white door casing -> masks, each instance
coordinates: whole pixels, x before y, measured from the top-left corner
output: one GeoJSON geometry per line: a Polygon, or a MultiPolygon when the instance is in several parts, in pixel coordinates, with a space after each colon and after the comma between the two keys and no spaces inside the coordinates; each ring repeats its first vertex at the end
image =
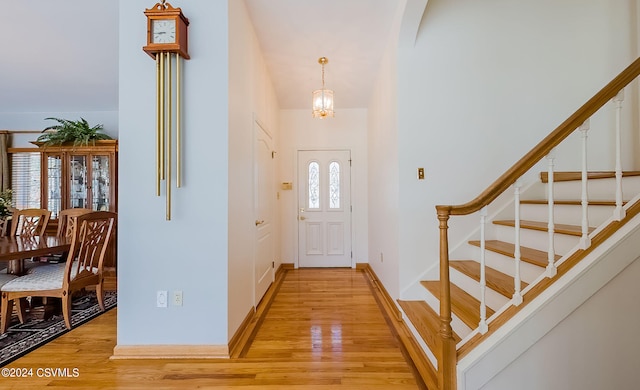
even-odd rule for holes
{"type": "Polygon", "coordinates": [[[254,188],[255,230],[254,277],[254,303],[256,307],[274,279],[274,270],[273,266],[274,256],[274,221],[273,217],[274,201],[274,173],[272,147],[272,139],[270,135],[258,121],[254,121],[254,168],[255,176],[254,188]]]}
{"type": "Polygon", "coordinates": [[[349,150],[299,150],[298,158],[298,267],[352,267],[351,222],[351,188],[350,184],[351,159],[349,150]]]}

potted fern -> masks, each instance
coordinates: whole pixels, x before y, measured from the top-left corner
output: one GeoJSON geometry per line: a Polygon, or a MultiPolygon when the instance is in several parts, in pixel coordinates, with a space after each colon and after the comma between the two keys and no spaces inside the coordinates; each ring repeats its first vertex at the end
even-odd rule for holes
{"type": "Polygon", "coordinates": [[[109,140],[113,138],[108,135],[100,132],[103,128],[102,124],[91,126],[83,117],[78,120],[71,120],[49,117],[44,120],[55,120],[58,124],[50,126],[44,129],[42,135],[38,137],[36,142],[40,142],[45,146],[50,146],[68,144],[75,146],[89,145],[90,143],[95,145],[95,142],[101,140],[109,140]]]}

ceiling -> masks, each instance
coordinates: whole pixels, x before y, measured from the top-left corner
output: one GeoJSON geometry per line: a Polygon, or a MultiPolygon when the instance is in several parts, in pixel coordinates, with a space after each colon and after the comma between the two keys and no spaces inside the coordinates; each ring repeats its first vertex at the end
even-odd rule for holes
{"type": "Polygon", "coordinates": [[[317,60],[324,55],[330,61],[325,67],[325,80],[327,88],[334,90],[336,109],[368,107],[372,84],[376,77],[383,51],[387,43],[399,0],[245,0],[282,109],[308,109],[311,104],[311,91],[321,88],[321,68],[317,60]]]}
{"type": "MultiPolygon", "coordinates": [[[[118,109],[118,8],[109,1],[63,0],[59,1],[22,0],[3,2],[3,11],[0,15],[0,36],[21,38],[0,40],[0,49],[3,53],[0,65],[0,112],[110,111],[118,109]],[[101,14],[101,18],[81,16],[101,14]]],[[[388,39],[393,19],[400,0],[245,0],[251,18],[281,107],[285,109],[308,109],[311,101],[311,92],[321,86],[321,68],[317,61],[322,55],[330,59],[325,69],[326,87],[335,90],[336,108],[359,108],[368,106],[372,83],[377,73],[383,50],[388,39]]],[[[182,7],[188,17],[188,4],[182,7]]]]}
{"type": "Polygon", "coordinates": [[[22,0],[18,1],[2,1],[2,11],[0,15],[0,52],[0,112],[114,111],[118,109],[118,7],[109,1],[64,0],[58,1],[22,0]],[[90,17],[98,13],[105,17],[90,17]]]}

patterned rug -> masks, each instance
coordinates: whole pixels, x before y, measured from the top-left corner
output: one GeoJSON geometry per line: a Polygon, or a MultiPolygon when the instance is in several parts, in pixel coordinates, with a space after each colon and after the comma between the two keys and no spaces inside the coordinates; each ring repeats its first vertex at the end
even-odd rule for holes
{"type": "MultiPolygon", "coordinates": [[[[20,324],[15,313],[12,324],[6,334],[0,335],[0,368],[31,351],[68,332],[62,314],[56,314],[44,320],[44,310],[40,308],[31,311],[28,315],[28,321],[24,324],[20,324]]],[[[72,306],[72,329],[94,318],[103,313],[100,309],[94,292],[90,291],[73,299],[72,306]]],[[[105,291],[105,312],[116,306],[117,302],[117,293],[113,291],[105,291]]]]}

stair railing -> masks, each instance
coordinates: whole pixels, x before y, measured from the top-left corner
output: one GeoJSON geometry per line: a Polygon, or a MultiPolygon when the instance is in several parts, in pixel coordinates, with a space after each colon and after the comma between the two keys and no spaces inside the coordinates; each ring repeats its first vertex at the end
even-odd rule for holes
{"type": "MultiPolygon", "coordinates": [[[[582,229],[581,246],[584,250],[590,246],[588,218],[586,143],[589,126],[589,118],[613,98],[616,105],[616,210],[613,216],[620,221],[624,216],[622,205],[622,175],[620,151],[620,111],[624,88],[640,75],[640,58],[638,58],[518,161],[472,201],[461,205],[437,205],[436,209],[439,222],[440,250],[440,308],[439,351],[435,351],[438,359],[438,381],[440,390],[456,389],[456,367],[457,359],[456,346],[451,325],[452,319],[449,268],[448,220],[452,216],[459,216],[472,214],[486,207],[516,182],[543,158],[548,158],[549,202],[549,262],[545,276],[552,277],[556,272],[554,245],[552,233],[554,229],[553,220],[553,150],[557,146],[576,130],[581,130],[583,143],[582,180],[582,229]]],[[[522,300],[519,277],[519,230],[517,225],[515,245],[516,269],[513,304],[518,305],[522,300]]],[[[484,274],[481,270],[481,306],[485,306],[484,297],[484,274]]],[[[481,247],[484,247],[484,229],[485,217],[481,215],[481,247]]],[[[486,332],[486,320],[481,316],[480,331],[486,332]]],[[[516,199],[516,226],[519,222],[519,199],[516,199]]],[[[519,185],[514,196],[519,197],[519,185]]],[[[480,309],[482,313],[486,310],[486,306],[480,309]]]]}

